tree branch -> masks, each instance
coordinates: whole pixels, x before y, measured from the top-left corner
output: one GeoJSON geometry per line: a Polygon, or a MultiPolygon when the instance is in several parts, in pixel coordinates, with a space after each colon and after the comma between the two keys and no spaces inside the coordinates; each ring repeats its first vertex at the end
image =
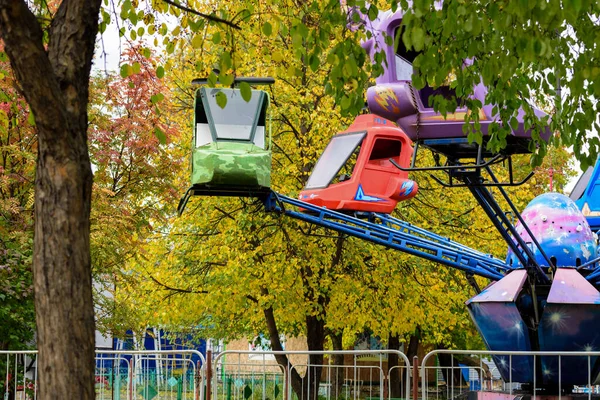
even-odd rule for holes
{"type": "Polygon", "coordinates": [[[227,20],[217,17],[213,15],[206,14],[181,5],[177,4],[170,0],[162,0],[166,3],[180,9],[190,13],[194,14],[211,21],[224,24],[232,28],[237,30],[241,30],[241,27],[239,25],[227,20]]]}
{"type": "Polygon", "coordinates": [[[200,291],[196,291],[191,289],[184,289],[172,287],[165,284],[159,281],[150,274],[148,274],[152,281],[153,281],[158,285],[164,288],[164,289],[179,293],[203,294],[208,294],[209,292],[204,290],[200,291]]]}

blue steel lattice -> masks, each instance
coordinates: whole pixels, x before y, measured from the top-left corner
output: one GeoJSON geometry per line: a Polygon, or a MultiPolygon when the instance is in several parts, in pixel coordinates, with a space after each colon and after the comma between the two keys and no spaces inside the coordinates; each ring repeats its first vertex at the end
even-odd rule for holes
{"type": "Polygon", "coordinates": [[[490,255],[479,252],[447,238],[417,227],[387,215],[371,213],[363,214],[366,218],[360,218],[313,205],[308,203],[272,192],[265,202],[266,211],[280,212],[290,217],[321,226],[355,237],[464,271],[468,273],[481,276],[495,281],[503,278],[505,273],[512,270],[506,263],[490,255]]]}

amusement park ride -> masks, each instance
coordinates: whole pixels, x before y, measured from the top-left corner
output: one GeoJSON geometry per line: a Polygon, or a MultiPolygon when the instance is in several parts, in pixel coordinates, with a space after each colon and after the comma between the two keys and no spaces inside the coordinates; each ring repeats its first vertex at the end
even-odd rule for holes
{"type": "MultiPolygon", "coordinates": [[[[385,44],[383,32],[394,37],[401,23],[402,12],[387,11],[368,24],[373,36],[362,45],[372,57],[376,48],[384,48],[388,60],[384,72],[367,92],[367,103],[372,114],[358,116],[349,128],[333,137],[316,164],[305,188],[296,200],[270,190],[271,138],[268,110],[269,97],[266,91],[253,89],[250,101],[242,101],[240,89],[214,89],[202,87],[196,91],[194,142],[192,157],[192,184],[177,209],[181,214],[190,197],[196,195],[255,196],[263,201],[266,211],[276,212],[464,271],[469,278],[476,274],[493,282],[465,303],[489,350],[523,351],[600,351],[600,275],[597,236],[590,227],[597,231],[600,227],[600,162],[574,190],[575,200],[556,193],[547,193],[536,198],[519,214],[503,187],[522,184],[513,180],[512,155],[529,153],[530,132],[524,129],[523,112],[518,116],[519,124],[508,139],[507,147],[497,155],[485,150],[487,126],[498,117],[493,115],[491,105],[485,105],[480,116],[484,145],[470,144],[462,131],[466,109],[460,109],[445,118],[430,108],[428,99],[435,92],[429,87],[417,91],[411,83],[413,53],[385,44]],[[398,202],[416,196],[418,184],[407,177],[410,170],[436,170],[445,172],[449,180],[444,185],[468,188],[508,245],[508,257],[503,261],[390,216],[398,202]],[[416,151],[425,147],[446,162],[423,168],[415,168],[416,151]],[[509,182],[499,182],[490,166],[502,162],[508,167],[509,182]],[[515,225],[497,202],[492,190],[504,200],[517,220],[515,225]],[[221,90],[228,98],[225,108],[217,106],[215,96],[221,90]]],[[[540,382],[551,393],[557,390],[560,370],[562,386],[589,383],[587,358],[542,356],[536,358],[495,356],[495,362],[504,379],[523,383],[540,382]]],[[[600,359],[591,356],[591,383],[600,379],[600,359]]],[[[479,84],[472,95],[484,103],[487,88],[479,84]]],[[[251,83],[266,84],[273,82],[256,78],[239,78],[251,83]]],[[[437,93],[453,96],[451,88],[440,88],[437,93]]],[[[536,109],[536,116],[545,114],[536,109]]]]}

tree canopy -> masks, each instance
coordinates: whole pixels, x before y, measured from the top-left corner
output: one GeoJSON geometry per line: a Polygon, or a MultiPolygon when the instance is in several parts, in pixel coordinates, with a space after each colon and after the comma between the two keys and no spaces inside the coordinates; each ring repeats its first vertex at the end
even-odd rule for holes
{"type": "MultiPolygon", "coordinates": [[[[258,24],[259,41],[276,40],[279,35],[289,35],[292,55],[307,68],[318,69],[320,64],[327,65],[328,73],[323,80],[327,95],[333,96],[342,115],[356,115],[364,105],[363,92],[371,78],[381,73],[384,59],[369,60],[359,43],[367,34],[361,29],[348,29],[347,9],[358,10],[370,19],[376,19],[381,10],[403,10],[404,15],[398,38],[406,47],[419,53],[413,64],[417,68],[412,81],[418,89],[427,84],[434,87],[449,83],[472,111],[470,118],[476,119],[482,103],[467,101],[476,84],[482,81],[488,89],[486,103],[496,105],[500,120],[509,122],[497,126],[488,146],[497,151],[504,146],[511,127],[510,122],[521,107],[526,111],[526,127],[539,132],[547,121],[539,121],[532,115],[532,102],[550,112],[550,131],[559,133],[551,141],[556,146],[572,146],[574,154],[584,167],[595,162],[600,147],[597,97],[600,91],[600,66],[597,42],[600,35],[600,5],[590,0],[559,1],[484,0],[471,2],[422,0],[414,2],[347,0],[297,2],[289,0],[264,3],[247,2],[240,6],[222,2],[189,2],[183,7],[174,2],[154,2],[155,10],[135,8],[137,2],[123,1],[120,14],[131,27],[129,37],[135,39],[148,32],[163,34],[166,53],[170,54],[179,46],[189,46],[218,54],[219,60],[211,65],[200,59],[192,63],[198,72],[208,73],[215,65],[220,67],[220,81],[226,84],[237,71],[239,52],[249,42],[242,33],[245,26],[258,24]],[[159,15],[176,17],[180,24],[171,29],[168,23],[157,23],[159,15]],[[206,23],[213,24],[218,29],[206,37],[206,23]],[[138,26],[146,23],[148,30],[138,26]]],[[[532,160],[532,165],[540,165],[546,152],[546,142],[538,141],[532,160]]],[[[457,106],[439,97],[433,106],[444,113],[452,111],[457,106]]],[[[280,61],[281,53],[261,54],[255,61],[265,63],[280,61]]],[[[481,133],[472,132],[471,140],[481,140],[481,133]]],[[[291,68],[283,73],[293,77],[298,71],[291,68]]],[[[105,10],[103,24],[111,17],[105,10]]]]}

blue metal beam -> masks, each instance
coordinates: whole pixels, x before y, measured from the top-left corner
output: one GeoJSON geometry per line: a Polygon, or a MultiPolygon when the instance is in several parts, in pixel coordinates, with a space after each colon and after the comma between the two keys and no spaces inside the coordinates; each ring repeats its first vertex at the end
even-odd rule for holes
{"type": "Polygon", "coordinates": [[[278,194],[274,192],[265,202],[265,210],[280,212],[290,217],[327,228],[390,248],[458,269],[462,271],[494,280],[502,279],[506,271],[512,270],[507,264],[491,256],[476,251],[446,238],[416,227],[386,215],[368,213],[366,219],[359,218],[317,206],[278,194]],[[375,219],[382,223],[374,223],[375,219]]]}
{"type": "Polygon", "coordinates": [[[483,186],[478,186],[467,180],[469,189],[494,225],[505,241],[511,248],[523,266],[537,278],[542,284],[549,284],[550,280],[541,268],[537,263],[532,252],[518,233],[493,196],[487,188],[483,186]]]}
{"type": "Polygon", "coordinates": [[[421,238],[428,243],[436,243],[468,255],[474,258],[480,259],[485,261],[486,265],[494,265],[497,270],[508,272],[512,271],[513,268],[507,265],[504,261],[494,258],[491,254],[487,254],[480,252],[462,244],[455,242],[448,238],[436,234],[386,214],[375,214],[376,217],[386,226],[397,231],[401,231],[413,236],[415,238],[421,238]]]}

